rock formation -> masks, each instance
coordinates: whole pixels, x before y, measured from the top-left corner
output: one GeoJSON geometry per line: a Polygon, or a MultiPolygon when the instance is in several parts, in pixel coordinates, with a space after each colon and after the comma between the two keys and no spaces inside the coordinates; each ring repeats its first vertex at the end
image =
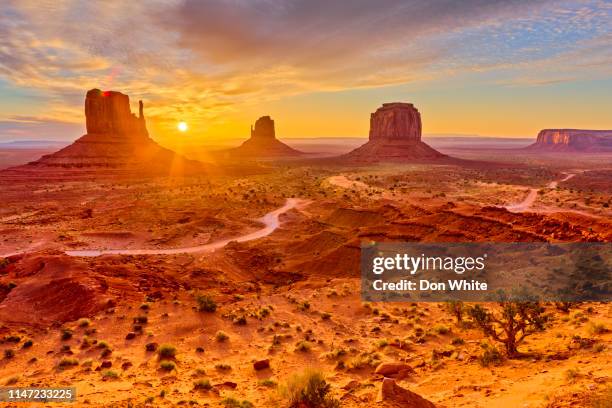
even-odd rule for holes
{"type": "Polygon", "coordinates": [[[378,399],[379,402],[386,406],[390,405],[399,407],[422,408],[436,408],[435,404],[425,399],[419,395],[413,392],[403,388],[396,384],[395,380],[388,378],[383,378],[378,399]]]}
{"type": "Polygon", "coordinates": [[[41,169],[71,170],[82,169],[91,170],[106,169],[115,169],[141,171],[168,174],[171,167],[174,173],[200,171],[203,167],[202,163],[188,160],[173,152],[160,146],[150,138],[146,126],[143,102],[139,101],[139,116],[132,114],[128,96],[119,92],[94,89],[87,92],[85,100],[86,134],[70,145],[52,154],[46,155],[34,162],[12,169],[22,171],[41,169]]]}
{"type": "Polygon", "coordinates": [[[612,152],[612,130],[590,130],[568,129],[545,129],[539,132],[536,142],[528,147],[529,150],[568,152],[612,152]]]}
{"type": "Polygon", "coordinates": [[[386,103],[371,114],[370,121],[369,141],[365,144],[343,156],[344,159],[361,162],[396,161],[428,160],[441,158],[445,156],[421,141],[421,119],[419,111],[410,103],[386,103]]]}
{"type": "Polygon", "coordinates": [[[251,126],[251,137],[240,146],[236,148],[226,150],[225,153],[231,157],[269,158],[296,156],[303,155],[303,153],[288,146],[277,139],[275,135],[274,121],[268,116],[262,116],[256,121],[254,126],[251,126]]]}

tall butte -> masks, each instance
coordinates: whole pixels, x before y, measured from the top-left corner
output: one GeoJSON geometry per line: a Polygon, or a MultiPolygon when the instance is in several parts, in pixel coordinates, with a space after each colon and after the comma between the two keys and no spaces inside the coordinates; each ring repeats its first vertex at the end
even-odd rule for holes
{"type": "Polygon", "coordinates": [[[54,153],[42,157],[38,160],[9,170],[25,172],[44,169],[48,172],[56,171],[66,173],[88,170],[96,171],[101,170],[108,171],[112,169],[142,172],[173,174],[203,170],[203,164],[183,157],[170,150],[160,146],[150,138],[146,126],[143,103],[139,100],[139,116],[134,115],[131,111],[129,97],[121,92],[93,89],[87,92],[85,100],[85,112],[87,133],[71,144],[54,153]]]}
{"type": "Polygon", "coordinates": [[[340,157],[351,161],[362,162],[395,161],[406,162],[412,161],[437,159],[447,157],[421,141],[422,125],[419,111],[410,103],[393,102],[395,103],[385,103],[373,113],[371,114],[370,121],[369,142],[340,157]]]}
{"type": "Polygon", "coordinates": [[[259,157],[264,158],[271,158],[303,155],[303,153],[290,147],[276,138],[274,122],[270,116],[262,116],[255,122],[254,126],[251,126],[250,137],[240,146],[236,148],[225,150],[231,156],[248,157],[255,158],[259,157]]]}

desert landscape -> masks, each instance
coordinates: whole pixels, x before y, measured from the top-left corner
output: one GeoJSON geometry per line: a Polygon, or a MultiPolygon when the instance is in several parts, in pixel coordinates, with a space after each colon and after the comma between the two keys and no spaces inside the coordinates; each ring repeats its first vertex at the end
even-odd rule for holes
{"type": "Polygon", "coordinates": [[[610,4],[593,0],[552,2],[319,1],[255,2],[193,1],[154,2],[8,1],[0,7],[0,407],[51,407],[400,408],[601,408],[612,407],[612,146],[610,51],[610,4]],[[439,298],[402,293],[398,301],[372,301],[364,271],[364,253],[378,244],[449,247],[459,243],[501,248],[496,244],[543,243],[537,259],[512,250],[503,272],[488,281],[505,283],[512,293],[432,301],[439,298]],[[66,387],[73,394],[69,400],[13,398],[12,391],[66,387]],[[577,254],[559,248],[574,243],[585,249],[577,254]],[[549,297],[532,297],[525,286],[548,293],[549,297]],[[526,269],[529,285],[517,273],[526,269]]]}
{"type": "MultiPolygon", "coordinates": [[[[499,343],[484,334],[462,303],[459,315],[446,303],[365,303],[360,298],[359,252],[361,242],[403,241],[408,242],[611,242],[612,202],[610,156],[606,152],[580,160],[581,151],[541,152],[532,147],[516,161],[506,152],[503,161],[489,161],[496,149],[475,149],[460,159],[452,148],[447,155],[422,143],[420,116],[412,105],[390,104],[372,115],[370,137],[376,144],[336,158],[288,159],[281,156],[238,166],[225,156],[190,175],[160,175],[183,157],[163,161],[127,154],[133,161],[115,163],[132,146],[128,143],[114,145],[110,153],[97,142],[70,155],[71,146],[25,165],[0,172],[3,195],[1,219],[0,314],[3,341],[2,380],[7,385],[43,386],[52,384],[77,387],[79,404],[94,406],[171,406],[183,405],[286,406],[292,376],[310,369],[322,373],[329,389],[323,406],[549,406],[605,406],[610,400],[610,382],[612,309],[608,303],[544,304],[547,325],[520,344],[520,357],[503,355],[499,343]],[[570,157],[566,165],[558,155],[570,157]]],[[[85,104],[89,134],[78,140],[108,137],[88,123],[120,123],[131,114],[112,102],[103,112],[90,109],[91,90],[85,104]]],[[[110,130],[114,137],[123,138],[121,131],[110,130]]]]}

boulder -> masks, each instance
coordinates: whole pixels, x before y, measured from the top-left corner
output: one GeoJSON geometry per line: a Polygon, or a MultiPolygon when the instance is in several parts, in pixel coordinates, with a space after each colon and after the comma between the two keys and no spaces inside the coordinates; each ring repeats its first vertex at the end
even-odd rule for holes
{"type": "Polygon", "coordinates": [[[268,359],[264,359],[262,360],[254,361],[253,366],[256,371],[258,371],[270,368],[270,360],[268,359]]]}
{"type": "Polygon", "coordinates": [[[419,395],[413,392],[403,388],[396,384],[395,380],[388,378],[384,378],[381,387],[378,399],[379,402],[383,402],[390,403],[398,407],[415,408],[435,408],[436,406],[431,402],[425,399],[419,395]]]}
{"type": "Polygon", "coordinates": [[[375,370],[375,374],[379,374],[388,377],[399,376],[404,377],[415,373],[414,369],[409,365],[405,363],[399,362],[384,362],[379,364],[375,370]]]}

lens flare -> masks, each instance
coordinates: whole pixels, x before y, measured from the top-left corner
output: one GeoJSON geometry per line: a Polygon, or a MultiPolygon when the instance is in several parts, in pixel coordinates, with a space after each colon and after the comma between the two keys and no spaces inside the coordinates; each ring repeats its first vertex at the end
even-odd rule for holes
{"type": "Polygon", "coordinates": [[[177,127],[179,131],[184,132],[188,130],[188,126],[186,122],[182,121],[178,123],[177,127]]]}

